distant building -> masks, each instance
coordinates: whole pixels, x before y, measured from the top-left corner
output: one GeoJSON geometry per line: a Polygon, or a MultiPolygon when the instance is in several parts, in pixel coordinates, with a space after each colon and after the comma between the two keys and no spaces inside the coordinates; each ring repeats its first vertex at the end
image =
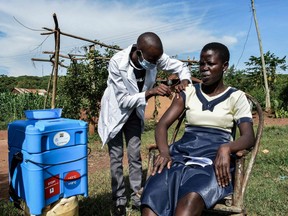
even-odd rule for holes
{"type": "Polygon", "coordinates": [[[47,93],[48,92],[44,89],[32,89],[20,88],[14,87],[16,88],[13,88],[11,92],[17,94],[31,93],[41,95],[46,95],[47,93]]]}

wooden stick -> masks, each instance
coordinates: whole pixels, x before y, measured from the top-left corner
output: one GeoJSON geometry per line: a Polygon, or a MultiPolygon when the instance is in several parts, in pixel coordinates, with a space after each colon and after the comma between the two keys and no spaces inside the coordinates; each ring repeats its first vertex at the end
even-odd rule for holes
{"type": "Polygon", "coordinates": [[[55,30],[54,34],[55,38],[55,59],[54,63],[53,80],[53,87],[52,94],[51,107],[52,109],[55,108],[56,96],[57,92],[57,88],[58,72],[59,55],[60,47],[60,29],[59,29],[57,17],[55,13],[54,12],[53,17],[55,25],[55,30]]]}
{"type": "MultiPolygon", "coordinates": [[[[77,39],[82,40],[96,44],[102,46],[100,47],[104,47],[117,50],[123,50],[120,48],[118,48],[114,46],[107,45],[103,43],[101,43],[95,40],[92,40],[85,38],[70,34],[66,33],[60,31],[60,34],[70,37],[77,39]]],[[[55,31],[54,30],[44,27],[42,28],[51,32],[55,31]]]]}

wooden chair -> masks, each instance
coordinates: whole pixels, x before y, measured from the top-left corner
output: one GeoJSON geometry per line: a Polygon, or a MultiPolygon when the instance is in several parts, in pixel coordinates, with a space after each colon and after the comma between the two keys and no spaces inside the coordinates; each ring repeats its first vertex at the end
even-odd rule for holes
{"type": "MultiPolygon", "coordinates": [[[[252,123],[257,126],[256,135],[255,133],[256,139],[255,144],[252,149],[240,151],[236,153],[237,157],[236,162],[234,180],[234,191],[233,195],[227,197],[216,204],[213,208],[205,210],[204,215],[210,215],[214,213],[220,214],[231,215],[246,215],[246,211],[244,203],[244,196],[246,191],[249,178],[259,149],[264,123],[263,112],[261,107],[257,100],[247,93],[246,96],[255,109],[259,117],[256,123],[256,120],[252,123]]],[[[148,146],[149,153],[148,157],[147,180],[152,172],[153,168],[153,164],[158,151],[156,145],[148,146]]],[[[185,112],[183,112],[178,119],[178,121],[173,134],[171,143],[175,142],[179,129],[182,123],[185,116],[185,112]]]]}

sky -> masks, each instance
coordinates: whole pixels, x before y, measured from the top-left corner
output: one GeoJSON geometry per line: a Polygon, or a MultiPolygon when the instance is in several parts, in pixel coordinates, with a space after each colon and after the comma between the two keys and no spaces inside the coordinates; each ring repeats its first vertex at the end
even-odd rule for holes
{"type": "MultiPolygon", "coordinates": [[[[230,49],[230,66],[234,65],[237,69],[243,69],[250,56],[260,57],[259,45],[251,5],[251,0],[134,0],[64,0],[0,0],[0,75],[15,76],[29,75],[34,76],[43,76],[50,75],[52,68],[51,63],[47,62],[32,61],[31,58],[49,59],[50,55],[42,53],[46,51],[54,51],[55,43],[53,34],[49,36],[40,34],[49,32],[42,27],[54,29],[53,13],[57,15],[59,27],[62,32],[93,40],[97,40],[108,45],[117,45],[124,48],[136,42],[138,36],[143,32],[152,31],[159,35],[163,44],[165,53],[182,60],[193,59],[198,60],[201,48],[207,43],[217,41],[225,44],[230,49]]],[[[264,53],[269,51],[281,58],[288,54],[288,0],[254,0],[258,24],[264,53]]],[[[60,37],[60,54],[64,55],[73,54],[85,54],[85,48],[92,43],[64,36],[60,37]]],[[[59,75],[66,75],[66,68],[59,66],[59,75]]],[[[69,65],[71,61],[62,59],[64,65],[69,65]]]]}

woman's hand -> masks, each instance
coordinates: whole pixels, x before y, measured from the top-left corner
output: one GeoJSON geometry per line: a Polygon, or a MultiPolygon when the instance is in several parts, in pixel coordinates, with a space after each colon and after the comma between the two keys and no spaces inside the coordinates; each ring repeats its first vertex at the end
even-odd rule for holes
{"type": "Polygon", "coordinates": [[[163,169],[167,166],[168,169],[170,169],[172,162],[172,160],[169,154],[165,154],[161,153],[158,155],[157,156],[153,166],[152,176],[156,174],[156,172],[161,173],[163,169]]]}
{"type": "Polygon", "coordinates": [[[224,144],[219,147],[214,164],[217,181],[219,186],[224,187],[228,186],[231,181],[230,164],[230,155],[231,151],[229,145],[230,144],[224,144]]]}

